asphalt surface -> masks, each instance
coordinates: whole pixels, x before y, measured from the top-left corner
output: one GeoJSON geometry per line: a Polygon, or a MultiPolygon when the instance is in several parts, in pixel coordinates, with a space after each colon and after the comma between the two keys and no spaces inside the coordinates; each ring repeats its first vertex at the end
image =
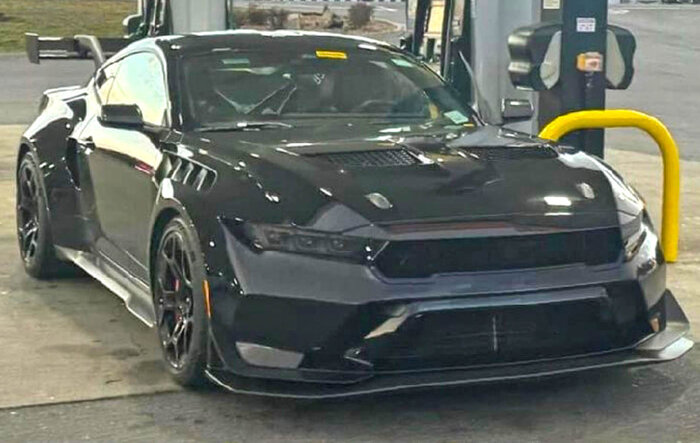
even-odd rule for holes
{"type": "MultiPolygon", "coordinates": [[[[635,60],[636,75],[630,88],[625,91],[610,91],[608,95],[608,108],[625,108],[643,111],[659,118],[668,126],[675,138],[684,159],[700,161],[700,127],[697,123],[700,99],[700,5],[636,5],[632,7],[615,8],[611,10],[610,22],[631,29],[637,39],[638,48],[635,60]]],[[[647,136],[628,131],[610,130],[607,146],[657,154],[658,150],[647,136]]]]}
{"type": "MultiPolygon", "coordinates": [[[[168,381],[159,365],[154,334],[128,315],[118,299],[90,280],[36,282],[23,275],[19,265],[13,231],[13,142],[20,127],[3,132],[0,126],[0,336],[5,349],[0,355],[0,441],[74,441],[84,439],[115,441],[475,441],[508,442],[512,441],[687,442],[700,441],[700,349],[696,348],[681,361],[646,368],[609,370],[528,382],[356,398],[339,401],[293,401],[233,395],[213,389],[196,392],[181,392],[168,381]]],[[[696,129],[691,118],[699,88],[697,78],[700,7],[633,8],[612,16],[614,22],[631,28],[639,38],[638,75],[631,91],[611,94],[610,105],[646,109],[667,121],[680,141],[685,157],[700,160],[696,129]]],[[[92,63],[58,62],[32,67],[20,56],[0,56],[0,123],[25,123],[32,118],[40,90],[74,83],[89,76],[92,63]]],[[[672,267],[669,282],[696,325],[700,318],[700,285],[696,284],[700,261],[698,235],[685,242],[681,263],[672,267]]],[[[633,179],[654,209],[660,207],[658,190],[650,177],[659,169],[640,170],[651,160],[641,154],[611,153],[611,160],[627,176],[639,173],[633,179]]],[[[686,187],[684,229],[700,233],[700,178],[700,164],[686,165],[686,187]]],[[[625,149],[654,152],[654,146],[644,137],[623,131],[610,135],[610,143],[625,149]]]]}
{"type": "Polygon", "coordinates": [[[94,70],[94,64],[90,61],[63,61],[47,62],[41,65],[33,65],[28,62],[26,56],[22,54],[0,54],[0,125],[13,124],[29,124],[36,116],[42,92],[50,88],[82,84],[86,82],[94,70]]]}
{"type": "Polygon", "coordinates": [[[378,396],[338,401],[294,401],[229,395],[215,391],[195,393],[183,392],[0,411],[0,428],[5,441],[79,440],[88,439],[111,441],[219,441],[242,442],[278,441],[361,441],[431,441],[528,442],[532,441],[657,442],[694,442],[700,438],[698,366],[698,350],[694,362],[689,358],[667,365],[630,371],[613,370],[528,383],[506,384],[388,396],[378,396]]]}

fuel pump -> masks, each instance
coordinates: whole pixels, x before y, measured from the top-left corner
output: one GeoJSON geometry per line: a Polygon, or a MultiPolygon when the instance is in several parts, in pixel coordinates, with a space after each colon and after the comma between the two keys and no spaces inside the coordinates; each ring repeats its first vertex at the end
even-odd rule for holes
{"type": "MultiPolygon", "coordinates": [[[[636,44],[631,32],[607,23],[608,0],[408,0],[409,15],[413,18],[412,34],[404,39],[404,48],[427,61],[458,91],[464,100],[476,105],[487,121],[496,124],[507,124],[517,120],[526,120],[528,103],[534,103],[535,120],[515,127],[530,132],[537,132],[558,116],[579,110],[604,109],[606,89],[626,89],[631,83],[634,73],[633,61],[636,44]]],[[[587,130],[568,136],[566,142],[597,155],[603,156],[604,135],[602,130],[587,130]]]]}
{"type": "MultiPolygon", "coordinates": [[[[539,92],[538,125],[540,129],[562,114],[584,110],[606,109],[606,89],[628,89],[634,75],[633,61],[636,45],[633,35],[627,29],[607,24],[608,0],[548,0],[549,9],[542,16],[550,21],[519,28],[512,33],[508,43],[511,59],[508,69],[513,84],[519,88],[539,92]]],[[[566,142],[590,153],[604,157],[604,131],[597,129],[576,132],[567,137],[566,142]]]]}
{"type": "Polygon", "coordinates": [[[428,62],[458,91],[463,100],[474,105],[489,123],[510,125],[517,121],[526,122],[516,124],[516,128],[528,131],[535,130],[527,117],[532,115],[531,104],[533,94],[515,88],[510,82],[506,68],[508,64],[507,38],[513,29],[539,20],[539,0],[520,0],[516,2],[509,0],[409,0],[408,5],[413,33],[404,40],[404,48],[428,62]]]}

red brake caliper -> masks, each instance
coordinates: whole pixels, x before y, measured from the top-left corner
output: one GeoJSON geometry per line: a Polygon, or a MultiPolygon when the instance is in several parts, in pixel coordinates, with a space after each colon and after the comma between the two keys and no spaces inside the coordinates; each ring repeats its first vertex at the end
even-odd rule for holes
{"type": "MultiPolygon", "coordinates": [[[[175,293],[178,293],[180,289],[180,280],[176,278],[174,286],[175,293]]],[[[175,318],[176,322],[179,322],[181,319],[181,315],[180,313],[176,308],[175,313],[175,318]]]]}

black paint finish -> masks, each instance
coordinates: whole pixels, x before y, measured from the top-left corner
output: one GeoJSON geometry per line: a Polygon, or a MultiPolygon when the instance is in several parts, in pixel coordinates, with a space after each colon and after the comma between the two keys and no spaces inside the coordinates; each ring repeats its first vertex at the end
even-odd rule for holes
{"type": "MultiPolygon", "coordinates": [[[[644,222],[644,202],[610,167],[595,157],[527,135],[479,124],[445,127],[350,118],[325,118],[291,121],[292,127],[206,132],[187,130],[180,105],[179,63],[183,55],[223,48],[276,51],[302,47],[346,50],[368,41],[339,36],[296,33],[255,33],[247,31],[200,36],[157,38],[137,42],[106,63],[128,59],[131,54],[149,52],[161,64],[167,96],[162,126],[118,127],[99,119],[105,82],[102,70],[84,87],[47,91],[42,113],[23,135],[21,150],[32,149],[40,160],[55,240],[69,258],[98,257],[102,266],[144,288],[152,284],[154,247],[166,222],[178,214],[194,227],[203,251],[211,294],[209,377],[233,390],[295,396],[336,396],[422,386],[518,378],[613,365],[649,363],[679,358],[693,344],[683,337],[689,324],[665,285],[665,263],[652,227],[644,222]],[[382,246],[360,262],[302,252],[317,239],[332,234],[334,239],[361,238],[382,246]],[[249,223],[280,227],[301,233],[295,250],[261,250],[244,227],[249,223]],[[237,341],[301,356],[298,368],[258,367],[242,359],[237,341]],[[633,257],[623,257],[628,225],[649,231],[633,257]],[[259,382],[259,378],[312,382],[291,386],[259,382]],[[658,317],[662,328],[655,334],[648,321],[658,317]],[[560,333],[568,340],[553,340],[560,333]]],[[[380,51],[400,51],[379,42],[370,42],[380,51]]]]}

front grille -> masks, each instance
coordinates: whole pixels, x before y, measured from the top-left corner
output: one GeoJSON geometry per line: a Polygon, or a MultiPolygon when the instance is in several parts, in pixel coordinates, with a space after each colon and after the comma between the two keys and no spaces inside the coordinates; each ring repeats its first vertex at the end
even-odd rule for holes
{"type": "Polygon", "coordinates": [[[364,151],[323,154],[314,155],[315,158],[323,159],[340,167],[351,168],[388,167],[409,166],[414,165],[419,163],[417,159],[407,151],[402,149],[393,149],[391,150],[364,151]]]}
{"type": "Polygon", "coordinates": [[[378,371],[410,370],[510,363],[600,353],[630,347],[651,332],[638,306],[640,297],[636,297],[630,309],[637,314],[624,322],[620,322],[609,299],[603,298],[584,301],[457,311],[429,312],[407,321],[389,343],[376,344],[366,343],[363,358],[371,362],[378,371]]]}
{"type": "Polygon", "coordinates": [[[622,251],[622,243],[619,230],[615,228],[608,229],[537,235],[437,240],[405,241],[391,242],[377,258],[376,265],[380,272],[390,278],[424,278],[437,274],[538,268],[576,264],[600,265],[617,261],[622,251]]]}

